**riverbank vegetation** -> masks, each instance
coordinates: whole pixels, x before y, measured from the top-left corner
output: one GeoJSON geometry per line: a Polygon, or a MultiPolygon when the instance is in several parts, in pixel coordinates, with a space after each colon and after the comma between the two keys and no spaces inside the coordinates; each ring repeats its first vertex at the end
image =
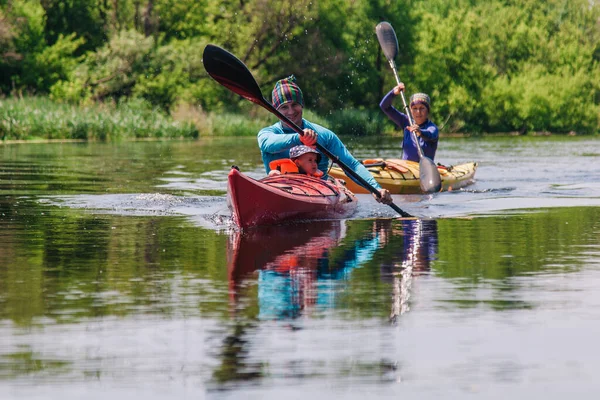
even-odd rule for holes
{"type": "MultiPolygon", "coordinates": [[[[35,96],[22,98],[14,97],[3,99],[0,104],[0,141],[47,139],[72,139],[114,141],[147,138],[196,138],[200,136],[254,136],[261,128],[277,122],[271,114],[259,108],[249,109],[247,113],[235,112],[204,112],[196,107],[179,105],[169,114],[162,109],[138,98],[133,98],[119,103],[107,102],[96,102],[78,105],[54,101],[46,97],[35,96]]],[[[348,135],[359,136],[376,136],[388,129],[385,124],[384,116],[373,112],[357,110],[340,110],[324,118],[307,109],[305,117],[313,121],[348,135]]]]}
{"type": "Polygon", "coordinates": [[[31,97],[23,99],[4,99],[0,108],[0,140],[64,139],[106,140],[115,141],[128,138],[193,138],[198,137],[198,130],[191,121],[176,121],[165,113],[138,100],[116,105],[104,103],[100,104],[78,105],[59,103],[44,97],[31,97]]]}
{"type": "Polygon", "coordinates": [[[396,83],[376,40],[374,26],[382,19],[394,25],[399,42],[398,70],[409,94],[420,90],[432,95],[432,118],[445,133],[515,132],[528,133],[540,131],[557,133],[598,134],[600,125],[600,2],[587,0],[511,1],[489,0],[411,0],[399,3],[382,0],[348,2],[343,0],[248,0],[243,2],[195,0],[46,0],[0,0],[0,138],[63,137],[110,140],[120,137],[184,137],[253,134],[274,119],[213,81],[205,72],[200,58],[207,43],[220,45],[239,57],[251,70],[268,99],[275,80],[294,73],[303,89],[310,116],[341,134],[373,135],[394,130],[377,107],[381,98],[396,83]]]}

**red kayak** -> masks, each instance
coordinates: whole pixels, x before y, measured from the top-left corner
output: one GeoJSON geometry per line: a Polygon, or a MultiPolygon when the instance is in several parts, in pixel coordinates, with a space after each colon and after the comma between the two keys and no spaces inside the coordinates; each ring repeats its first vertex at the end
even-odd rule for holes
{"type": "Polygon", "coordinates": [[[321,219],[335,219],[346,218],[353,214],[357,207],[357,200],[354,194],[340,184],[301,174],[290,174],[278,175],[256,180],[246,176],[233,167],[228,175],[228,204],[232,212],[234,221],[239,227],[244,228],[259,225],[272,225],[284,222],[321,219]]]}

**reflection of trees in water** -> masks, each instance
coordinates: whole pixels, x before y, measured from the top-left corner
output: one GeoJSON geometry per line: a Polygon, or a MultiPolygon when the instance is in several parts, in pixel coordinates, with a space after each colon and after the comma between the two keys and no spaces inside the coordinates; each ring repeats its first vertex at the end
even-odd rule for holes
{"type": "Polygon", "coordinates": [[[225,337],[220,349],[220,354],[221,364],[213,371],[213,378],[216,383],[223,384],[228,382],[245,381],[250,381],[256,379],[261,378],[265,375],[263,363],[252,363],[248,362],[248,342],[245,338],[248,332],[255,328],[255,324],[247,321],[236,321],[231,333],[225,337]]]}

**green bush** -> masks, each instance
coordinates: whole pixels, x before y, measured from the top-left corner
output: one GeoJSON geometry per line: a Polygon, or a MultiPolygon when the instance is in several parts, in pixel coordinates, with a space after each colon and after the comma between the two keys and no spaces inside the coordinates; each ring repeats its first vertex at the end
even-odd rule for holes
{"type": "MultiPolygon", "coordinates": [[[[152,104],[168,111],[179,101],[188,101],[193,100],[186,91],[192,86],[198,84],[202,79],[207,80],[208,76],[202,63],[202,54],[206,43],[206,39],[194,39],[192,40],[175,40],[168,44],[158,47],[149,55],[145,73],[138,76],[132,92],[134,96],[144,98],[152,104]]],[[[199,92],[197,98],[205,98],[206,94],[199,92]]],[[[216,86],[216,82],[211,82],[216,86]]]]}
{"type": "Polygon", "coordinates": [[[597,90],[599,73],[591,74],[580,72],[573,75],[565,68],[552,73],[539,66],[531,66],[522,73],[510,81],[507,77],[498,78],[487,87],[482,98],[481,106],[485,113],[488,122],[487,131],[515,131],[526,132],[547,131],[561,133],[574,131],[578,133],[593,133],[597,130],[600,123],[600,107],[594,103],[594,94],[597,90]]]}
{"type": "Polygon", "coordinates": [[[68,78],[57,83],[51,90],[52,97],[57,100],[77,101],[84,102],[112,99],[118,100],[123,97],[130,96],[139,77],[146,74],[146,66],[155,44],[153,37],[145,37],[141,34],[134,31],[122,31],[112,37],[108,43],[93,53],[87,53],[81,64],[70,73],[68,78]]]}

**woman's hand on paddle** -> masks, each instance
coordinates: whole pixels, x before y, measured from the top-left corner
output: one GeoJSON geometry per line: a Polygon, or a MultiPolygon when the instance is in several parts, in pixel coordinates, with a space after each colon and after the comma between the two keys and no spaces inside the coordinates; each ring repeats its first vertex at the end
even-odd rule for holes
{"type": "Polygon", "coordinates": [[[300,140],[304,145],[309,146],[314,146],[317,142],[317,134],[314,130],[310,129],[303,129],[304,135],[300,135],[300,140]]]}
{"type": "Polygon", "coordinates": [[[421,136],[421,131],[420,133],[419,125],[417,124],[413,124],[415,125],[409,126],[407,128],[408,130],[415,133],[416,136],[419,137],[421,136]]]}
{"type": "Polygon", "coordinates": [[[387,205],[392,204],[393,200],[390,193],[387,189],[380,189],[379,192],[380,196],[379,197],[374,194],[373,195],[374,198],[379,202],[387,205]]]}
{"type": "Polygon", "coordinates": [[[404,83],[400,82],[400,84],[396,86],[393,90],[394,95],[397,96],[403,91],[405,90],[405,86],[404,83]]]}

